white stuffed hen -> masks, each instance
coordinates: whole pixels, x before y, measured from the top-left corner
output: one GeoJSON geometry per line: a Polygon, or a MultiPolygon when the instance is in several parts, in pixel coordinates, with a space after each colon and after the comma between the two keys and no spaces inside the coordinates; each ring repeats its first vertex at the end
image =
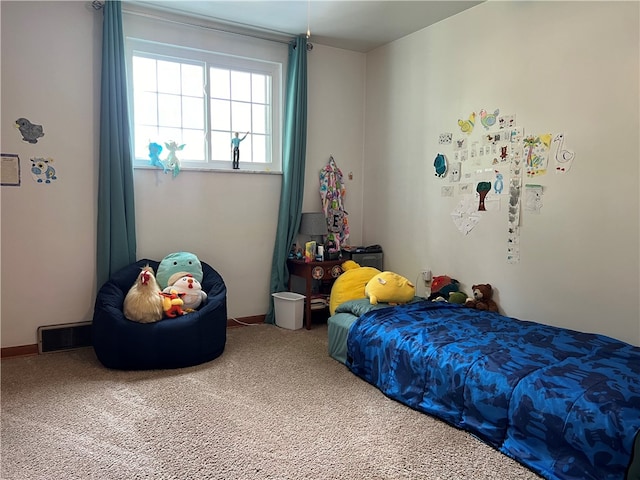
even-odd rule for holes
{"type": "Polygon", "coordinates": [[[176,290],[179,294],[183,294],[182,299],[184,303],[183,308],[187,313],[196,310],[207,298],[207,294],[203,291],[200,282],[190,274],[182,272],[172,275],[169,279],[169,286],[163,291],[176,290]]]}
{"type": "Polygon", "coordinates": [[[160,295],[161,290],[156,280],[153,269],[147,264],[141,272],[125,297],[123,311],[126,318],[133,321],[141,323],[150,323],[160,321],[163,317],[162,297],[160,295]]]}

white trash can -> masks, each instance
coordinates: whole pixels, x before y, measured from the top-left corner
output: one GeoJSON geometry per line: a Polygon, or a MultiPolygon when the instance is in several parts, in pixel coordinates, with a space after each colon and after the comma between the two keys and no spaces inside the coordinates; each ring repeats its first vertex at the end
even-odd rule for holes
{"type": "Polygon", "coordinates": [[[271,294],[274,298],[275,320],[276,325],[283,328],[294,330],[300,329],[303,325],[304,305],[305,296],[294,292],[279,292],[271,294]]]}

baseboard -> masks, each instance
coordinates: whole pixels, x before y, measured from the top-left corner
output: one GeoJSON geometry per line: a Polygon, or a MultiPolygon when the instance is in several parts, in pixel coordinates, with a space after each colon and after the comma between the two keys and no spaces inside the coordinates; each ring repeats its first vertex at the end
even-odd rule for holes
{"type": "Polygon", "coordinates": [[[266,315],[258,315],[254,316],[237,318],[229,318],[227,321],[227,328],[246,326],[246,325],[261,324],[265,322],[266,315]]]}
{"type": "Polygon", "coordinates": [[[5,347],[0,349],[0,358],[16,357],[38,355],[38,347],[37,343],[32,345],[28,345],[9,347],[5,347]]]}
{"type": "MultiPolygon", "coordinates": [[[[38,355],[38,344],[34,344],[32,345],[28,345],[9,347],[4,347],[0,349],[0,358],[5,358],[38,355]]],[[[244,324],[263,324],[267,315],[254,315],[256,316],[243,317],[235,319],[229,318],[227,321],[227,328],[238,327],[244,326],[244,324]]]]}

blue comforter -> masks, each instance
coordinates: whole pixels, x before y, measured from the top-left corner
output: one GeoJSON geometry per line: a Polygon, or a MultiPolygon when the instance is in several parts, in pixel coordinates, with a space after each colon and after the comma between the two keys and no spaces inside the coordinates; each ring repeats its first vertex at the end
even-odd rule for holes
{"type": "Polygon", "coordinates": [[[350,328],[347,343],[348,354],[347,367],[390,397],[418,410],[438,417],[481,438],[487,443],[548,479],[583,479],[604,480],[623,479],[630,461],[634,437],[640,428],[640,349],[605,336],[578,332],[515,319],[445,303],[421,302],[364,313],[350,328]]]}

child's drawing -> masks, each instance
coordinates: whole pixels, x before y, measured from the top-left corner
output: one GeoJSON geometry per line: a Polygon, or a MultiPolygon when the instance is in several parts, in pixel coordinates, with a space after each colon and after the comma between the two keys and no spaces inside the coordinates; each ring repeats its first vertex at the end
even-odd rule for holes
{"type": "Polygon", "coordinates": [[[567,173],[570,169],[573,161],[575,157],[575,154],[572,150],[564,149],[564,134],[560,133],[555,135],[553,142],[557,144],[557,148],[555,152],[555,159],[556,173],[567,173]]]}
{"type": "Polygon", "coordinates": [[[551,134],[543,134],[538,136],[526,136],[523,141],[524,143],[524,149],[526,156],[526,173],[528,177],[534,177],[542,175],[546,173],[551,140],[551,134]]]}

